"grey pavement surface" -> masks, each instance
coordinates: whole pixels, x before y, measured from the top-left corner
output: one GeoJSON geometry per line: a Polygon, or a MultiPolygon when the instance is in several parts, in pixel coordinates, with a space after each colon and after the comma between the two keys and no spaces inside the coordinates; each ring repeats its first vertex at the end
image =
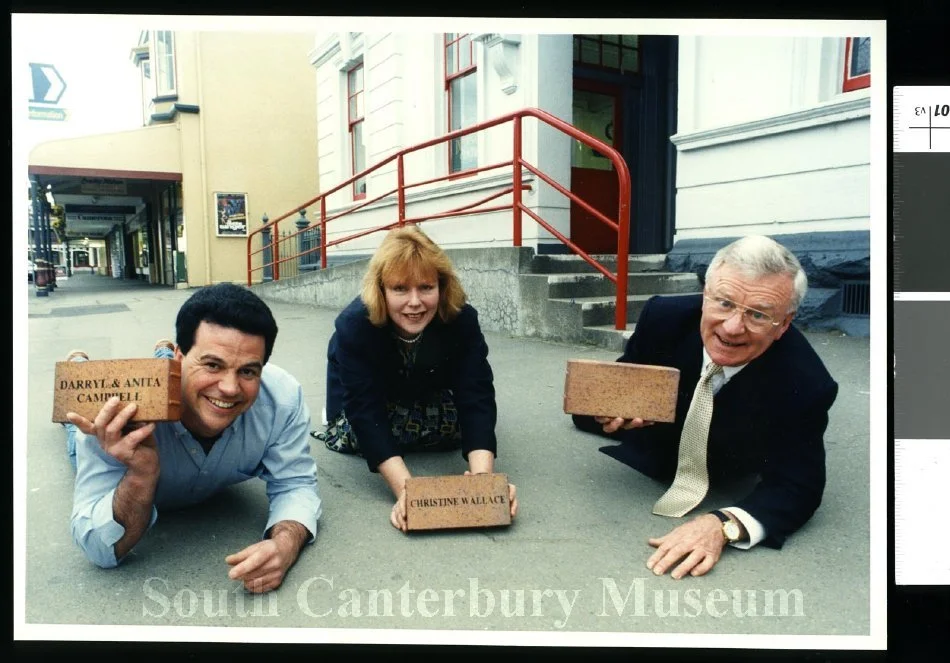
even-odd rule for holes
{"type": "MultiPolygon", "coordinates": [[[[761,547],[750,551],[728,550],[712,573],[700,578],[654,577],[644,565],[651,552],[646,538],[667,532],[677,521],[651,515],[651,505],[665,488],[597,451],[606,441],[576,430],[561,406],[567,358],[615,359],[615,352],[486,333],[499,405],[497,471],[507,473],[518,487],[520,513],[512,526],[500,529],[403,534],[389,525],[390,496],[380,476],[369,473],[363,459],[335,454],[313,440],[324,509],[316,542],[305,550],[279,590],[254,598],[228,579],[224,557],[259,539],[267,508],[263,482],[255,480],[233,487],[201,506],[161,514],[155,526],[120,567],[102,571],[88,562],[71,539],[69,528],[73,474],[66,457],[63,428],[51,422],[54,363],[79,346],[94,358],[147,357],[156,338],[173,337],[176,310],[192,292],[76,274],[47,298],[28,293],[28,386],[25,478],[16,497],[25,518],[25,557],[25,624],[350,629],[382,629],[374,640],[427,641],[425,634],[450,629],[466,632],[624,634],[870,635],[871,623],[869,408],[869,339],[824,332],[806,334],[841,387],[826,436],[828,479],[824,502],[812,520],[779,551],[761,547]]],[[[325,349],[337,310],[272,303],[280,331],[271,361],[292,371],[302,383],[316,426],[325,398],[325,349]]],[[[459,473],[466,469],[459,453],[407,457],[415,475],[459,473]]],[[[739,495],[711,494],[703,507],[723,506],[739,495]]]]}

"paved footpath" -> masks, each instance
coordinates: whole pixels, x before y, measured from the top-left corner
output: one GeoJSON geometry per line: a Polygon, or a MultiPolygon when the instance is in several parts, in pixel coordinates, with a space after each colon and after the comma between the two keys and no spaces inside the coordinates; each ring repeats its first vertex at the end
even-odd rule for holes
{"type": "MultiPolygon", "coordinates": [[[[391,500],[384,482],[358,458],[335,454],[313,443],[324,509],[316,542],[305,550],[280,589],[261,598],[248,595],[227,578],[224,557],[259,538],[267,506],[263,482],[255,480],[231,488],[200,507],[160,514],[157,524],[121,567],[102,571],[88,562],[71,539],[69,525],[73,478],[60,425],[50,422],[54,364],[77,346],[96,358],[148,356],[155,339],[174,336],[174,314],[192,291],[120,282],[102,276],[78,275],[65,280],[50,297],[35,297],[31,286],[25,302],[27,343],[16,339],[15,370],[29,371],[18,379],[16,491],[18,582],[25,583],[24,623],[55,625],[32,637],[168,639],[141,626],[266,628],[238,638],[268,640],[571,644],[648,644],[686,646],[707,640],[690,634],[719,634],[709,644],[727,646],[835,647],[806,638],[751,640],[736,635],[815,636],[869,636],[872,611],[883,616],[886,548],[875,548],[876,592],[872,606],[871,504],[886,510],[886,503],[870,494],[869,340],[832,333],[806,334],[841,386],[826,436],[828,483],[823,504],[811,522],[779,551],[761,547],[751,551],[728,550],[713,572],[702,578],[655,577],[644,567],[651,550],[645,539],[667,532],[671,521],[651,514],[651,505],[665,488],[597,451],[603,440],[576,430],[561,408],[565,366],[568,358],[615,359],[616,352],[487,333],[499,407],[497,468],[517,484],[521,511],[512,527],[492,530],[403,534],[388,525],[391,500]],[[100,631],[87,625],[137,625],[131,635],[119,629],[100,631]]],[[[303,385],[316,424],[325,398],[326,346],[337,310],[273,303],[280,330],[271,361],[292,371],[303,385]]],[[[465,464],[456,452],[408,458],[409,469],[418,474],[462,473],[465,464]]],[[[232,640],[240,630],[173,629],[180,639],[232,640]]],[[[875,458],[874,490],[886,491],[885,459],[875,458]]],[[[874,512],[875,541],[886,543],[886,511],[874,512]]],[[[731,496],[712,494],[704,507],[724,506],[731,496]]],[[[875,449],[886,449],[886,430],[875,431],[875,449]]],[[[863,643],[846,639],[840,646],[863,649],[863,643]]]]}

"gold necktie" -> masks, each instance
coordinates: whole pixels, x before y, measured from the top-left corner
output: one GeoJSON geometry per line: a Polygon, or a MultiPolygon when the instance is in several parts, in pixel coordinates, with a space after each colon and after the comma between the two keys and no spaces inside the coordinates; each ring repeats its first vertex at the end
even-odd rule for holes
{"type": "Polygon", "coordinates": [[[710,379],[722,370],[721,366],[709,362],[694,391],[693,398],[685,420],[680,442],[677,471],[672,486],[655,503],[653,514],[680,518],[700,503],[708,491],[708,478],[706,452],[709,427],[713,409],[713,392],[710,379]]]}

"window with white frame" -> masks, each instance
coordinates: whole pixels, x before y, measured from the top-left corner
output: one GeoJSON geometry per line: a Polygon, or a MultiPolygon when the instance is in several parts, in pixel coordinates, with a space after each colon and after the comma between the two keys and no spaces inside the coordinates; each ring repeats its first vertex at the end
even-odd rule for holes
{"type": "Polygon", "coordinates": [[[170,31],[156,31],[154,40],[155,62],[156,96],[160,97],[173,96],[177,93],[175,65],[174,42],[174,33],[170,31]]]}
{"type": "Polygon", "coordinates": [[[870,37],[850,37],[846,39],[842,91],[845,92],[870,87],[870,37]]]}
{"type": "MultiPolygon", "coordinates": [[[[362,171],[366,168],[366,151],[364,137],[364,68],[362,62],[348,71],[347,76],[347,110],[351,171],[351,175],[355,175],[362,171]]],[[[353,199],[358,200],[366,197],[366,177],[357,179],[353,183],[353,199]]]]}
{"type": "Polygon", "coordinates": [[[142,121],[144,126],[148,124],[152,108],[154,92],[154,85],[151,74],[151,64],[149,52],[149,31],[142,31],[137,45],[133,50],[133,61],[138,67],[139,71],[142,114],[142,121]]]}
{"type": "MultiPolygon", "coordinates": [[[[477,100],[476,67],[470,33],[445,33],[444,38],[444,81],[446,93],[447,125],[449,132],[474,125],[477,117],[477,100]]],[[[449,141],[449,172],[459,172],[477,167],[477,135],[470,134],[449,141]]]]}

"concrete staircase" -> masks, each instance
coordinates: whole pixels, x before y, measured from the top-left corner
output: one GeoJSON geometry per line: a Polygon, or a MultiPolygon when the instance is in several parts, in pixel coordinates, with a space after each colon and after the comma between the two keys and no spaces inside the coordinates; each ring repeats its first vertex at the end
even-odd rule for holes
{"type": "MultiPolygon", "coordinates": [[[[528,273],[520,275],[524,286],[532,280],[531,290],[546,297],[542,337],[572,343],[583,343],[620,351],[631,334],[643,305],[653,294],[678,295],[702,292],[702,285],[695,274],[664,271],[665,255],[632,255],[628,259],[627,327],[623,330],[615,330],[616,286],[580,257],[572,255],[535,255],[531,260],[528,273]]],[[[616,255],[599,256],[591,256],[609,270],[616,273],[616,255]]]]}

